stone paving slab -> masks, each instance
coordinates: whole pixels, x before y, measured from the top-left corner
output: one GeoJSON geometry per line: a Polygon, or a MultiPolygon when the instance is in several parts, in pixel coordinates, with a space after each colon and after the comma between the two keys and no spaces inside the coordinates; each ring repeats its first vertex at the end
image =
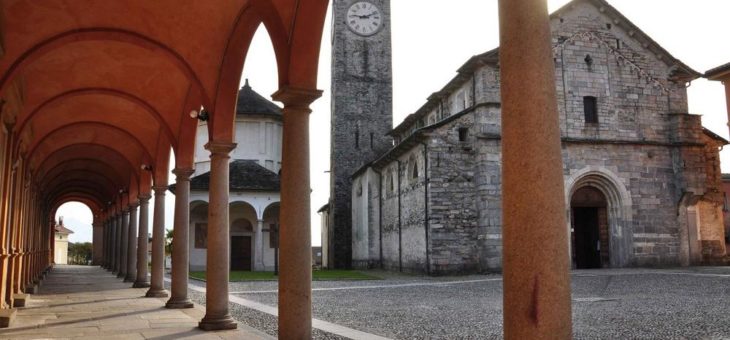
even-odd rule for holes
{"type": "Polygon", "coordinates": [[[164,309],[166,298],[143,298],[147,288],[130,288],[132,283],[125,283],[110,273],[98,267],[80,266],[65,266],[57,265],[44,281],[39,294],[32,294],[25,307],[19,308],[15,322],[8,328],[0,330],[0,339],[181,339],[272,339],[271,336],[239,323],[239,330],[207,332],[198,329],[197,324],[205,313],[204,308],[196,304],[194,309],[176,310],[164,309]]]}

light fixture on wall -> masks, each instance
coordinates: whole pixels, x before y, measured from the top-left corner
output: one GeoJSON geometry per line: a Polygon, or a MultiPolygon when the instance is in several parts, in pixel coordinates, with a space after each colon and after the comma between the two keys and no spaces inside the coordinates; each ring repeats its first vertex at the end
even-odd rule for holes
{"type": "Polygon", "coordinates": [[[192,110],[190,113],[190,117],[194,119],[198,119],[201,121],[207,121],[209,118],[209,114],[207,110],[203,109],[199,112],[196,110],[192,110]]]}
{"type": "Polygon", "coordinates": [[[151,165],[143,164],[141,166],[141,170],[149,171],[153,171],[151,170],[153,169],[151,165]]]}

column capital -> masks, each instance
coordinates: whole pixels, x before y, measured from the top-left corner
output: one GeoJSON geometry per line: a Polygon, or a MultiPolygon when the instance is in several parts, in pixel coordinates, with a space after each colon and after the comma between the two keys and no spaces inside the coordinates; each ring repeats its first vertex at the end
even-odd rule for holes
{"type": "Polygon", "coordinates": [[[155,196],[163,196],[165,195],[165,191],[168,190],[168,186],[166,185],[162,186],[153,186],[152,188],[154,191],[155,192],[155,196]]]}
{"type": "Polygon", "coordinates": [[[231,151],[237,147],[236,143],[221,142],[215,141],[210,141],[205,144],[204,148],[211,152],[211,157],[215,155],[222,155],[226,156],[230,154],[231,151]]]}
{"type": "Polygon", "coordinates": [[[138,198],[140,202],[140,204],[142,204],[147,203],[152,197],[152,195],[150,194],[141,194],[137,196],[139,197],[138,198]]]}
{"type": "Polygon", "coordinates": [[[137,209],[140,205],[141,204],[137,201],[138,202],[131,202],[128,207],[128,208],[130,211],[134,209],[137,209]]]}
{"type": "Polygon", "coordinates": [[[172,173],[176,175],[176,181],[185,180],[189,180],[191,175],[194,173],[194,169],[188,168],[177,168],[177,167],[172,170],[172,173]]]}
{"type": "Polygon", "coordinates": [[[319,98],[320,98],[323,92],[319,90],[308,89],[283,86],[271,96],[276,101],[284,103],[286,109],[299,109],[311,112],[309,105],[319,98]]]}

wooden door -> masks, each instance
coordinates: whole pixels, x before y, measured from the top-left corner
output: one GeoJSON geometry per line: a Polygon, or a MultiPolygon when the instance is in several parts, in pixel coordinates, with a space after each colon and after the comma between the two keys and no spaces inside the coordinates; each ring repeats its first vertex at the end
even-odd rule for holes
{"type": "Polygon", "coordinates": [[[251,271],[251,257],[252,259],[251,244],[251,236],[231,236],[230,253],[230,269],[240,271],[251,271]]]}

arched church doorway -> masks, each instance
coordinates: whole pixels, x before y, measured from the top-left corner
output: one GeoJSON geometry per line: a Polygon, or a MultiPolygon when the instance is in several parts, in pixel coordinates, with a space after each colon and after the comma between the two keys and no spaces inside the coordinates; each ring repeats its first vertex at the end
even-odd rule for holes
{"type": "Polygon", "coordinates": [[[608,203],[605,195],[599,190],[590,186],[585,186],[575,191],[571,198],[571,229],[572,259],[573,267],[579,269],[610,267],[609,242],[608,203]]]}

